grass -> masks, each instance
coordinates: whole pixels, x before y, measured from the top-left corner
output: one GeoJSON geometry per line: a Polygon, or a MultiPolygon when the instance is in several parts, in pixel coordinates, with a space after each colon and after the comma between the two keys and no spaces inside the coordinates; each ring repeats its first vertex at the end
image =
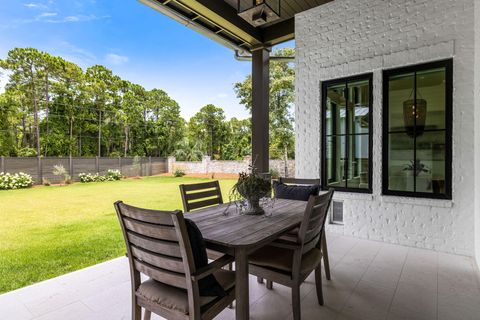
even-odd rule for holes
{"type": "MultiPolygon", "coordinates": [[[[162,177],[158,176],[110,182],[82,184],[78,183],[69,186],[55,187],[38,187],[20,190],[0,191],[0,293],[5,292],[105,261],[123,255],[125,251],[125,247],[113,205],[117,199],[133,205],[153,209],[173,210],[182,208],[178,185],[182,183],[192,183],[204,181],[207,179],[162,177]]],[[[235,180],[220,180],[225,199],[235,180]]]]}

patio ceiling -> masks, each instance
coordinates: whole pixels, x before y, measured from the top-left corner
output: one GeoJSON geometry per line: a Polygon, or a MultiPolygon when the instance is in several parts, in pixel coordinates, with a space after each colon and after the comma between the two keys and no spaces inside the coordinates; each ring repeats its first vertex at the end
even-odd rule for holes
{"type": "Polygon", "coordinates": [[[239,16],[237,11],[238,1],[247,4],[253,0],[138,0],[143,3],[186,26],[235,51],[237,56],[252,60],[252,157],[255,166],[260,173],[268,174],[269,170],[269,76],[270,51],[272,46],[289,40],[294,39],[295,31],[294,15],[334,0],[280,0],[280,18],[260,26],[254,26],[239,16]]]}
{"type": "MultiPolygon", "coordinates": [[[[237,15],[237,0],[139,0],[147,5],[204,34],[233,49],[251,52],[257,48],[268,47],[293,39],[294,39],[294,15],[301,12],[334,0],[281,0],[280,19],[258,27],[254,27],[237,15]]],[[[251,2],[251,0],[239,0],[243,2],[251,2]]]]}

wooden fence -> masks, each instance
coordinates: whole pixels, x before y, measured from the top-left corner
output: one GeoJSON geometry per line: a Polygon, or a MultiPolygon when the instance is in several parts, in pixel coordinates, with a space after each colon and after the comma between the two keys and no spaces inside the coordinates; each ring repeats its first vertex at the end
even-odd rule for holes
{"type": "Polygon", "coordinates": [[[53,175],[53,167],[56,165],[62,165],[74,181],[78,181],[78,173],[104,174],[110,169],[118,169],[125,177],[144,176],[148,176],[160,174],[167,172],[167,159],[162,157],[138,157],[136,162],[134,157],[121,157],[117,158],[101,157],[2,157],[0,159],[0,172],[16,173],[23,172],[32,176],[36,184],[42,184],[43,179],[47,179],[52,183],[58,183],[62,181],[63,177],[53,175]]]}

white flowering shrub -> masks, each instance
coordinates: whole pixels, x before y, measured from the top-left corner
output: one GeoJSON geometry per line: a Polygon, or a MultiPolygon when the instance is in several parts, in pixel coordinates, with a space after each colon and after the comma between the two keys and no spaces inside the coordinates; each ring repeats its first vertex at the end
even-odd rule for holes
{"type": "Polygon", "coordinates": [[[33,180],[31,176],[27,174],[22,172],[13,174],[8,173],[0,172],[0,190],[18,189],[31,187],[33,184],[33,180]]]}
{"type": "Polygon", "coordinates": [[[79,178],[80,182],[85,183],[94,182],[98,181],[99,174],[98,173],[94,174],[88,173],[79,173],[79,178]]]}
{"type": "Polygon", "coordinates": [[[105,176],[108,181],[115,181],[120,180],[122,179],[122,175],[120,171],[118,170],[109,169],[106,174],[105,176]]]}
{"type": "Polygon", "coordinates": [[[115,181],[119,180],[123,177],[120,171],[118,170],[109,169],[105,175],[86,173],[82,173],[78,174],[80,182],[85,183],[94,182],[115,181]]]}

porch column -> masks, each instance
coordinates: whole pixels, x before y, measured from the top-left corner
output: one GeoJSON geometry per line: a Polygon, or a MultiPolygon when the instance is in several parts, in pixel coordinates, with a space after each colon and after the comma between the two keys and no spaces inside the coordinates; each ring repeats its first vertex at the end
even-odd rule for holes
{"type": "Polygon", "coordinates": [[[260,48],[252,52],[252,161],[255,161],[255,165],[260,173],[269,173],[269,58],[270,48],[260,48]]]}

